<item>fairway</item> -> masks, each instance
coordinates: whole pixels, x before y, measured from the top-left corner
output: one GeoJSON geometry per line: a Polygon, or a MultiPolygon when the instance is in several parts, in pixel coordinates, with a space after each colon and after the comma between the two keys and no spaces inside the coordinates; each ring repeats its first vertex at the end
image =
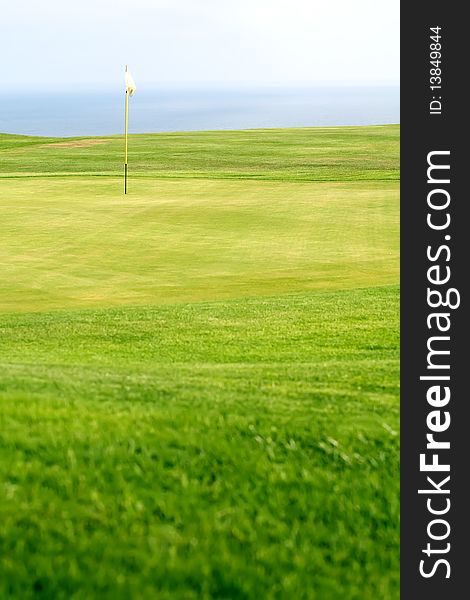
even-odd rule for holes
{"type": "Polygon", "coordinates": [[[317,600],[386,600],[399,598],[399,287],[399,126],[374,126],[134,135],[129,141],[129,194],[123,196],[121,137],[63,139],[0,135],[0,396],[0,598],[117,598],[200,599],[303,598],[317,600]]]}

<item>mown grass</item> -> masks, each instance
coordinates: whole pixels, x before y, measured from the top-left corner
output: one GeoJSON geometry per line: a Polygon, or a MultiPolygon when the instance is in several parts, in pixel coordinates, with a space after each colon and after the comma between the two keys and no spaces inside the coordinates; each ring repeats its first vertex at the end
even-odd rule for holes
{"type": "Polygon", "coordinates": [[[124,197],[120,189],[121,181],[110,178],[91,179],[85,177],[75,180],[26,178],[2,181],[3,203],[0,293],[0,308],[7,311],[122,304],[141,304],[218,299],[313,290],[337,289],[397,283],[397,184],[392,182],[326,183],[322,184],[191,180],[171,181],[140,179],[132,182],[132,193],[124,197]]]}
{"type": "MultiPolygon", "coordinates": [[[[317,181],[398,180],[398,150],[399,126],[386,126],[249,130],[225,132],[183,132],[133,135],[129,151],[130,174],[134,177],[228,179],[226,178],[278,181],[317,181]]],[[[0,176],[31,175],[122,175],[123,140],[120,135],[96,139],[80,138],[69,139],[45,138],[33,138],[2,135],[0,139],[0,147],[8,151],[1,154],[0,176]]]]}
{"type": "Polygon", "coordinates": [[[106,137],[105,142],[0,136],[1,275],[0,284],[0,398],[0,598],[235,598],[398,599],[399,488],[398,389],[398,127],[384,127],[145,135],[132,137],[134,176],[126,199],[116,174],[122,140],[106,137]]]}

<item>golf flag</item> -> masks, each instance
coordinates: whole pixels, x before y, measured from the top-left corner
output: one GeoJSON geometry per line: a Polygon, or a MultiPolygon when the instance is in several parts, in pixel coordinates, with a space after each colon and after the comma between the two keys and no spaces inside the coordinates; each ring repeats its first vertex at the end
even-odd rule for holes
{"type": "Polygon", "coordinates": [[[125,80],[126,90],[129,96],[133,96],[134,95],[136,90],[136,86],[133,78],[130,72],[126,66],[125,76],[125,80]]]}
{"type": "Polygon", "coordinates": [[[129,102],[129,97],[133,96],[136,90],[136,86],[133,78],[126,64],[125,71],[125,137],[125,158],[124,181],[124,193],[127,194],[127,185],[128,163],[128,124],[129,102]]]}

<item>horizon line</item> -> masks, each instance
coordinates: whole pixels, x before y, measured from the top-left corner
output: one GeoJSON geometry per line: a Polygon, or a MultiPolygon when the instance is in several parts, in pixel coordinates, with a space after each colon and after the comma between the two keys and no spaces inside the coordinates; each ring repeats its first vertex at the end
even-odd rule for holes
{"type": "MultiPolygon", "coordinates": [[[[274,89],[286,91],[292,90],[326,88],[400,88],[400,82],[314,82],[211,82],[151,82],[139,81],[139,90],[156,90],[161,89],[176,90],[228,89],[233,91],[239,89],[240,91],[254,89],[274,89]]],[[[108,83],[102,84],[98,83],[90,84],[85,82],[80,83],[57,85],[40,83],[11,85],[3,94],[31,91],[46,93],[61,91],[86,91],[91,93],[95,91],[112,91],[125,87],[121,82],[108,83]]]]}
{"type": "MultiPolygon", "coordinates": [[[[150,135],[183,134],[204,133],[240,132],[261,131],[291,130],[308,129],[333,129],[356,128],[376,128],[383,127],[400,126],[400,122],[391,122],[389,123],[378,123],[351,125],[318,125],[290,127],[256,127],[236,129],[210,129],[159,131],[153,131],[129,133],[129,136],[150,135]]],[[[21,137],[44,138],[65,139],[84,138],[96,138],[100,137],[104,138],[123,137],[124,133],[100,134],[66,135],[59,136],[53,135],[25,134],[0,131],[0,136],[12,136],[21,137]]]]}

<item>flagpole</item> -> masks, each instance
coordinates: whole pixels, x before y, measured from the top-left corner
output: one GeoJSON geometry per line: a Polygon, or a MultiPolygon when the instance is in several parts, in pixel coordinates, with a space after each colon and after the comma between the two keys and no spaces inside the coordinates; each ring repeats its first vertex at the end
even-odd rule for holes
{"type": "MultiPolygon", "coordinates": [[[[127,185],[128,163],[128,119],[129,101],[129,97],[127,88],[126,86],[125,99],[125,153],[124,186],[124,193],[127,194],[127,185]]],[[[127,73],[128,68],[126,64],[125,69],[127,73]]]]}

